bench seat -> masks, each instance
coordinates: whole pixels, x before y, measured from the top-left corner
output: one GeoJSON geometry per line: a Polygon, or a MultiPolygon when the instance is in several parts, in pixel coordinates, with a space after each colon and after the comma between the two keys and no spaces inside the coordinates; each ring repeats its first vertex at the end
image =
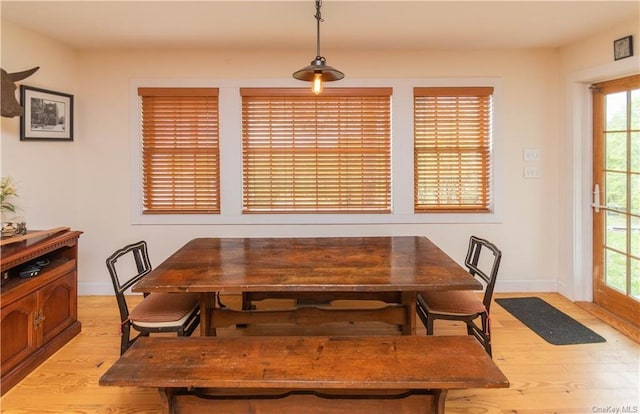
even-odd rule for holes
{"type": "Polygon", "coordinates": [[[159,389],[163,398],[163,408],[166,413],[176,413],[179,405],[176,400],[184,393],[204,397],[202,404],[211,403],[208,399],[272,399],[276,396],[288,396],[296,393],[349,400],[386,399],[428,394],[433,396],[431,406],[424,405],[424,412],[443,413],[447,390],[473,388],[503,388],[509,386],[508,380],[473,337],[465,336],[381,336],[359,337],[283,336],[246,336],[242,337],[157,337],[141,338],[100,378],[100,385],[152,387],[159,389]]]}

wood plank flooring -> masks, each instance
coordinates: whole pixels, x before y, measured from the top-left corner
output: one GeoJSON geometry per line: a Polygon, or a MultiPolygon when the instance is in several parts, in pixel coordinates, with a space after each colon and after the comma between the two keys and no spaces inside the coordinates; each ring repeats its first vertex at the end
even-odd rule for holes
{"type": "MultiPolygon", "coordinates": [[[[496,304],[491,308],[494,337],[494,359],[512,384],[509,389],[451,391],[447,399],[447,413],[577,413],[640,413],[640,345],[594,316],[558,294],[542,294],[536,295],[577,319],[606,338],[607,342],[599,344],[555,346],[545,342],[496,304]]],[[[0,412],[9,414],[90,413],[158,413],[160,408],[160,399],[156,390],[98,386],[98,379],[119,356],[118,315],[115,300],[112,296],[79,297],[79,318],[82,323],[82,331],[79,335],[0,399],[0,412]]],[[[315,331],[324,334],[397,334],[396,330],[388,326],[376,323],[347,326],[340,324],[328,324],[315,331]]],[[[221,330],[220,335],[272,334],[291,333],[290,326],[272,326],[268,328],[254,328],[221,330]]],[[[436,321],[436,334],[464,334],[464,326],[444,321],[436,321]]],[[[236,305],[237,297],[222,297],[227,304],[236,305]]],[[[516,294],[497,294],[496,297],[531,296],[516,294]]],[[[424,329],[419,324],[419,334],[424,334],[424,329]]],[[[392,414],[387,407],[381,411],[392,414]]]]}

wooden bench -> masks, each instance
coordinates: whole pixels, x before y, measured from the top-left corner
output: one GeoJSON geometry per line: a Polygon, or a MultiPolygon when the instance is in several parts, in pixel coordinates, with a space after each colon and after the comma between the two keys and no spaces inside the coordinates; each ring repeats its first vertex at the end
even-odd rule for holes
{"type": "Polygon", "coordinates": [[[189,407],[195,412],[210,412],[205,406],[231,401],[251,401],[250,408],[238,408],[223,412],[287,412],[283,407],[287,400],[298,397],[297,413],[304,404],[304,412],[309,413],[326,401],[333,402],[334,407],[348,407],[346,412],[414,412],[443,413],[447,391],[451,389],[482,388],[505,388],[509,386],[508,380],[476,340],[469,336],[377,336],[367,337],[273,336],[245,336],[241,337],[142,337],[100,378],[99,385],[152,387],[160,389],[164,413],[178,413],[189,407]],[[406,411],[386,408],[379,411],[380,403],[391,400],[394,404],[414,396],[427,396],[406,411]],[[182,398],[188,398],[189,402],[182,405],[182,398]],[[275,409],[269,411],[269,401],[275,409]],[[279,398],[276,407],[272,401],[279,398]],[[361,402],[361,409],[354,409],[361,402]]]}

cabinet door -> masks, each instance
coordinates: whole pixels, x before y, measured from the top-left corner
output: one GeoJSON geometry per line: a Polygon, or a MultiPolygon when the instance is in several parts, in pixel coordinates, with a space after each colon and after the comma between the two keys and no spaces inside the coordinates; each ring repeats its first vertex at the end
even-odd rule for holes
{"type": "Polygon", "coordinates": [[[76,272],[74,271],[65,275],[44,287],[39,293],[40,303],[39,309],[43,318],[42,325],[42,334],[43,342],[47,342],[57,335],[77,319],[77,315],[76,272]]]}
{"type": "Polygon", "coordinates": [[[37,298],[35,293],[18,300],[6,306],[1,309],[0,337],[1,347],[1,366],[3,375],[36,350],[39,345],[39,339],[36,333],[34,324],[38,313],[37,298]]]}

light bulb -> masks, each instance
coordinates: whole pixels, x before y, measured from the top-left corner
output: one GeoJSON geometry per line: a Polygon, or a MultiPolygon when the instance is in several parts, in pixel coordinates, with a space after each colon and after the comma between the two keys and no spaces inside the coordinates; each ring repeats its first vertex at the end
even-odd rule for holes
{"type": "Polygon", "coordinates": [[[322,73],[315,73],[313,78],[312,85],[312,92],[317,95],[321,93],[323,89],[322,77],[322,73]]]}

